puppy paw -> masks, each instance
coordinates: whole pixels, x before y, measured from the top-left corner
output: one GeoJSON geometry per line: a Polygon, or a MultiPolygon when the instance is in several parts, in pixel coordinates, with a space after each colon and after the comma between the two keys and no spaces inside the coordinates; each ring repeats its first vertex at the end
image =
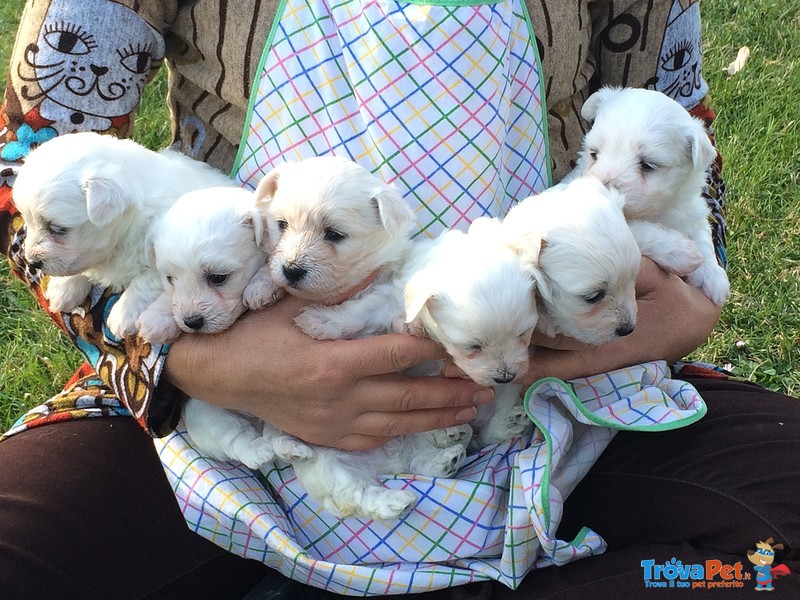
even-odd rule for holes
{"type": "Polygon", "coordinates": [[[395,490],[381,487],[377,485],[364,489],[361,494],[354,493],[354,495],[361,495],[360,499],[346,495],[346,497],[332,497],[324,499],[324,507],[338,518],[351,517],[381,520],[387,520],[397,518],[405,514],[416,501],[417,497],[414,493],[404,490],[395,490]]]}
{"type": "Polygon", "coordinates": [[[461,424],[431,431],[430,434],[434,446],[441,449],[448,448],[457,444],[461,444],[462,446],[466,447],[470,440],[473,434],[472,427],[468,424],[461,424]]]}
{"type": "Polygon", "coordinates": [[[427,468],[423,469],[427,472],[419,474],[435,477],[442,477],[449,478],[454,476],[465,461],[467,456],[465,446],[458,444],[443,449],[433,457],[427,468]]]}
{"type": "Polygon", "coordinates": [[[701,267],[688,275],[687,280],[690,284],[698,289],[717,305],[722,306],[729,296],[730,292],[730,284],[726,271],[716,263],[707,260],[701,267]]]}
{"type": "Polygon", "coordinates": [[[312,447],[298,439],[288,435],[280,435],[273,441],[273,446],[275,454],[280,459],[290,463],[304,462],[312,459],[317,455],[312,447]]]}
{"type": "Polygon", "coordinates": [[[257,437],[248,442],[244,447],[237,448],[237,459],[250,468],[256,470],[271,462],[275,459],[276,455],[272,442],[268,438],[262,437],[257,437]]]}
{"type": "Polygon", "coordinates": [[[136,328],[141,338],[145,341],[152,344],[161,344],[169,342],[175,339],[179,335],[180,330],[175,321],[171,312],[165,312],[160,310],[148,308],[140,316],[136,322],[136,328]]]}
{"type": "Polygon", "coordinates": [[[280,300],[285,295],[285,290],[279,286],[268,276],[260,276],[258,273],[248,284],[243,292],[242,300],[246,308],[250,310],[257,310],[266,307],[280,300]]]}
{"type": "Polygon", "coordinates": [[[479,434],[478,439],[481,446],[495,445],[506,442],[513,438],[529,434],[533,428],[533,424],[522,405],[516,405],[505,411],[496,414],[479,434]]]}
{"type": "Polygon", "coordinates": [[[379,496],[372,511],[370,511],[369,517],[377,520],[387,520],[400,517],[407,512],[416,503],[417,497],[415,493],[405,490],[395,490],[382,488],[382,492],[379,496]]]}
{"type": "Polygon", "coordinates": [[[89,294],[91,289],[91,284],[87,278],[79,275],[75,276],[59,277],[51,277],[45,290],[44,295],[48,303],[50,310],[56,312],[70,312],[79,306],[85,301],[89,294]]]}
{"type": "Polygon", "coordinates": [[[328,339],[340,339],[344,337],[344,330],[338,327],[332,319],[332,310],[328,307],[317,305],[308,305],[301,310],[294,320],[297,326],[305,333],[313,338],[323,340],[328,339]]]}
{"type": "Polygon", "coordinates": [[[139,314],[126,305],[123,301],[118,300],[112,307],[109,312],[106,324],[110,332],[118,338],[123,338],[135,333],[138,330],[136,325],[139,314]]]}
{"type": "Polygon", "coordinates": [[[683,243],[673,245],[669,247],[665,247],[657,252],[650,252],[645,255],[656,263],[666,271],[682,277],[686,276],[696,270],[703,262],[703,257],[698,250],[695,244],[687,238],[683,243]]]}

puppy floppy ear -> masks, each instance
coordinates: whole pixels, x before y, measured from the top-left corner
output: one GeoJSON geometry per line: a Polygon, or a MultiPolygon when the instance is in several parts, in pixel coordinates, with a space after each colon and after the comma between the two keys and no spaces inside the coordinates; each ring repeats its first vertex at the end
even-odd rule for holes
{"type": "Polygon", "coordinates": [[[255,191],[255,197],[256,205],[265,204],[269,202],[274,196],[277,190],[280,176],[280,172],[279,168],[275,168],[262,178],[255,191]]]}
{"type": "Polygon", "coordinates": [[[693,164],[695,168],[704,170],[708,168],[716,158],[717,153],[704,127],[700,121],[693,118],[694,123],[691,131],[688,137],[688,141],[693,164]]]}
{"type": "Polygon", "coordinates": [[[594,121],[601,106],[607,101],[618,95],[622,90],[617,87],[604,87],[590,95],[584,103],[580,111],[583,119],[590,122],[594,121]]]}
{"type": "Polygon", "coordinates": [[[413,218],[413,214],[410,208],[402,197],[398,189],[393,186],[387,185],[385,186],[380,186],[371,197],[371,201],[376,207],[378,211],[380,220],[383,226],[390,234],[394,235],[403,233],[408,230],[411,226],[413,218]]]}
{"type": "Polygon", "coordinates": [[[255,207],[252,207],[244,212],[242,223],[245,227],[253,230],[256,246],[261,248],[265,245],[267,241],[265,238],[267,232],[264,226],[263,217],[255,207]]]}
{"type": "Polygon", "coordinates": [[[101,176],[90,176],[85,179],[82,186],[86,201],[87,212],[90,222],[99,227],[107,226],[122,215],[132,202],[115,180],[101,176]]]}
{"type": "Polygon", "coordinates": [[[539,294],[546,303],[552,300],[552,293],[549,280],[545,275],[539,266],[542,253],[547,251],[549,243],[545,238],[540,235],[534,233],[530,233],[513,242],[509,243],[509,247],[519,256],[525,270],[534,283],[539,294]]]}
{"type": "Polygon", "coordinates": [[[404,291],[405,309],[406,314],[405,323],[411,323],[416,320],[422,310],[431,299],[435,297],[436,289],[434,282],[435,278],[433,274],[427,270],[423,269],[412,276],[406,284],[404,291]]]}

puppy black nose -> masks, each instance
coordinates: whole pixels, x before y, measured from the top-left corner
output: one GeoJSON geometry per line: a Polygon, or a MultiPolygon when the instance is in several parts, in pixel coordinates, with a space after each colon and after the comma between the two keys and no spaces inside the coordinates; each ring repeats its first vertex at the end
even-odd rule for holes
{"type": "Polygon", "coordinates": [[[288,263],[282,266],[283,273],[287,280],[290,284],[294,284],[301,280],[307,273],[308,270],[293,263],[288,263]]]}
{"type": "Polygon", "coordinates": [[[626,336],[630,334],[634,331],[634,326],[626,324],[618,327],[615,331],[616,335],[620,337],[626,336]]]}
{"type": "Polygon", "coordinates": [[[196,331],[202,328],[204,324],[204,317],[196,315],[190,317],[184,318],[184,324],[189,328],[196,331]]]}
{"type": "Polygon", "coordinates": [[[516,377],[516,373],[502,372],[498,376],[493,378],[494,381],[499,384],[503,384],[510,383],[516,377]]]}

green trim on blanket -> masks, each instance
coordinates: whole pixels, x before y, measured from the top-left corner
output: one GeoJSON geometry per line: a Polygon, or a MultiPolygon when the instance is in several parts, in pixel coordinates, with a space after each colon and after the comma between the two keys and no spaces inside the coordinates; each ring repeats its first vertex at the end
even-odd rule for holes
{"type": "Polygon", "coordinates": [[[265,44],[252,82],[250,95],[244,123],[247,124],[243,128],[238,150],[230,173],[230,177],[234,178],[241,167],[243,154],[245,150],[252,120],[255,103],[260,80],[263,74],[264,66],[272,46],[275,35],[278,30],[280,21],[286,6],[288,0],[280,0],[265,44]]]}
{"type": "Polygon", "coordinates": [[[707,410],[705,403],[698,410],[688,417],[665,423],[645,425],[627,425],[617,422],[604,420],[591,411],[587,410],[575,393],[571,385],[566,381],[553,377],[545,377],[534,382],[525,393],[523,404],[526,412],[530,419],[535,422],[533,418],[529,407],[532,396],[541,386],[552,383],[564,390],[580,413],[592,423],[597,425],[620,430],[633,431],[644,431],[655,432],[672,430],[688,426],[698,421],[706,414],[707,410]]]}
{"type": "Polygon", "coordinates": [[[532,21],[529,14],[527,0],[521,0],[520,4],[522,11],[529,33],[529,44],[531,45],[534,55],[538,72],[539,86],[539,97],[541,105],[541,126],[544,139],[545,166],[547,175],[547,188],[551,187],[553,183],[552,165],[549,134],[546,94],[545,77],[536,37],[532,21]]]}

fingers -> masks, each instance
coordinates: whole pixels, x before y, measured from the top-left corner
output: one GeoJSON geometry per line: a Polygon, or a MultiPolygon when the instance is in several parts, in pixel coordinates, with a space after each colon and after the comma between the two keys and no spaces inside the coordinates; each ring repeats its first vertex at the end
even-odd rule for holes
{"type": "Polygon", "coordinates": [[[388,373],[397,373],[424,362],[442,359],[447,355],[444,349],[433,340],[404,334],[388,334],[365,338],[360,340],[351,340],[343,342],[342,349],[348,353],[341,358],[347,363],[353,365],[353,369],[365,376],[377,375],[388,373]]]}
{"type": "MultiPolygon", "coordinates": [[[[440,377],[422,377],[388,376],[372,378],[359,383],[350,401],[364,407],[363,413],[379,412],[388,413],[437,409],[459,409],[489,403],[495,398],[492,388],[481,386],[469,380],[451,379],[440,377]]],[[[381,433],[378,435],[391,435],[381,433]]]]}
{"type": "Polygon", "coordinates": [[[396,412],[373,412],[360,415],[354,426],[361,436],[386,440],[397,436],[433,430],[470,422],[477,417],[477,409],[473,406],[468,407],[396,412]]]}

